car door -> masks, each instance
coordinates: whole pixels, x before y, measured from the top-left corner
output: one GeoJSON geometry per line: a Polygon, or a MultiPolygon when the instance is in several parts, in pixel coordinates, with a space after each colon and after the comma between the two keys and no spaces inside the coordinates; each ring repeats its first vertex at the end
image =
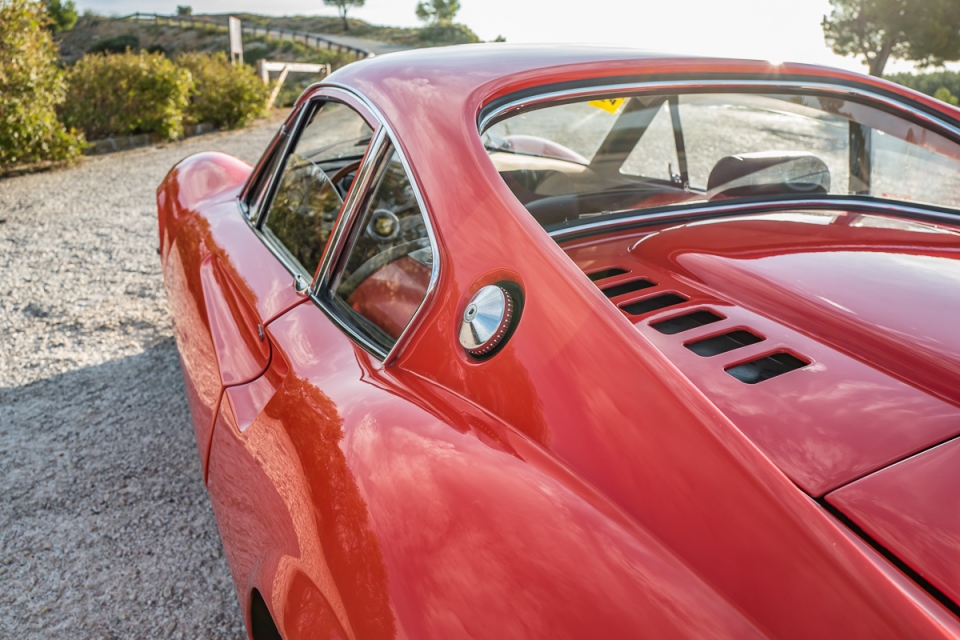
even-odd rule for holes
{"type": "Polygon", "coordinates": [[[373,134],[372,117],[336,100],[337,90],[304,104],[287,122],[256,169],[239,199],[233,190],[180,214],[185,218],[165,255],[165,278],[202,465],[206,471],[214,418],[224,389],[256,379],[265,371],[270,359],[270,345],[264,329],[271,320],[305,300],[304,294],[354,175],[373,134]],[[311,162],[308,154],[320,152],[325,163],[311,162]],[[349,140],[336,139],[337,131],[351,136],[349,140]],[[323,147],[339,143],[340,147],[320,151],[323,147]]]}
{"type": "MultiPolygon", "coordinates": [[[[310,290],[309,302],[295,307],[269,323],[266,329],[273,355],[266,373],[250,383],[227,388],[218,412],[210,458],[209,489],[238,592],[245,607],[252,601],[251,588],[257,588],[276,617],[285,637],[392,637],[393,619],[379,544],[369,525],[364,499],[341,448],[343,439],[357,434],[372,414],[400,420],[418,408],[401,400],[382,379],[383,363],[405,333],[437,277],[430,226],[400,155],[384,136],[379,136],[357,176],[355,186],[310,290]]],[[[284,231],[264,236],[265,242],[274,242],[284,231]]]]}

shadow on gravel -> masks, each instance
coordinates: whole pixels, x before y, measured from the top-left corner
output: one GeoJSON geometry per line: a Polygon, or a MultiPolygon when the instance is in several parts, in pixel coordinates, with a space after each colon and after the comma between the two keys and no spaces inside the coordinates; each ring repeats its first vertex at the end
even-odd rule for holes
{"type": "Polygon", "coordinates": [[[0,637],[117,638],[147,637],[238,638],[243,635],[242,622],[209,502],[203,484],[175,346],[171,337],[143,353],[59,375],[16,388],[0,389],[0,544],[0,637]]]}

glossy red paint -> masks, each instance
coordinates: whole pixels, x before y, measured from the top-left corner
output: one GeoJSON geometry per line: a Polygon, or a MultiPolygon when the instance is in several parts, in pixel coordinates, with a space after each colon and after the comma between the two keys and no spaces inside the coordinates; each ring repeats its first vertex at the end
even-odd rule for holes
{"type": "MultiPolygon", "coordinates": [[[[553,470],[525,461],[515,448],[530,449],[531,443],[516,442],[511,451],[484,443],[468,425],[491,422],[467,406],[451,407],[419,380],[412,390],[355,345],[312,305],[302,305],[269,325],[275,351],[269,376],[274,393],[245,432],[233,427],[233,399],[246,392],[241,386],[230,389],[221,411],[211,458],[210,489],[224,540],[237,540],[227,553],[236,581],[252,574],[269,536],[343,617],[342,624],[355,637],[548,636],[628,638],[640,629],[654,637],[762,637],[754,625],[648,534],[593,492],[558,481],[553,470]]],[[[290,585],[274,579],[272,589],[286,592],[290,585]]]]}
{"type": "Polygon", "coordinates": [[[593,238],[564,246],[571,258],[586,271],[617,265],[629,272],[597,283],[601,289],[642,277],[657,285],[612,299],[618,306],[676,291],[689,301],[641,316],[624,315],[799,486],[814,497],[960,433],[960,343],[953,318],[960,316],[960,298],[942,295],[960,280],[960,234],[955,230],[885,216],[843,211],[790,211],[710,220],[597,241],[593,238]],[[801,370],[754,385],[745,385],[724,372],[729,367],[780,350],[791,352],[812,363],[801,370]],[[685,344],[740,329],[763,337],[761,342],[707,358],[694,354],[685,344]],[[650,326],[660,320],[681,315],[695,309],[710,309],[726,319],[675,335],[665,335],[650,326]]]}
{"type": "Polygon", "coordinates": [[[960,441],[954,440],[842,488],[828,495],[826,499],[875,539],[902,559],[912,568],[955,601],[960,601],[960,509],[957,489],[960,478],[960,441]]]}
{"type": "MultiPolygon", "coordinates": [[[[883,274],[910,274],[920,284],[896,288],[903,295],[934,293],[939,281],[925,275],[923,260],[954,261],[955,236],[860,228],[807,229],[810,224],[754,218],[679,229],[631,231],[558,246],[515,199],[486,155],[475,126],[482,105],[514,92],[574,80],[738,74],[850,82],[910,98],[951,118],[955,112],[876,79],[800,65],[657,57],[609,49],[478,47],[392,55],[348,65],[328,80],[366,95],[402,150],[431,217],[439,250],[440,280],[389,366],[362,350],[312,302],[294,294],[288,273],[246,223],[234,198],[242,186],[235,160],[208,158],[235,172],[207,201],[176,196],[191,183],[187,164],[178,165],[159,192],[164,271],[202,458],[209,452],[208,485],[241,604],[248,614],[252,589],[260,590],[283,637],[609,637],[960,638],[958,619],[812,499],[817,495],[956,434],[956,397],[946,376],[955,376],[956,349],[937,361],[935,375],[912,370],[936,340],[948,339],[947,325],[925,316],[944,309],[942,295],[924,309],[924,332],[902,340],[901,316],[846,292],[860,315],[852,328],[850,316],[813,300],[809,325],[789,304],[801,293],[783,271],[844,258],[839,281],[811,269],[811,285],[829,294],[838,283],[858,284],[879,265],[883,274]],[[612,265],[632,271],[609,284],[642,275],[689,298],[685,308],[713,307],[726,319],[689,335],[702,338],[722,328],[747,327],[765,339],[733,357],[710,361],[649,327],[650,316],[627,318],[582,272],[612,265]],[[480,288],[505,279],[518,284],[525,298],[517,331],[495,357],[479,362],[464,354],[455,337],[468,298],[480,288]],[[809,359],[812,366],[748,387],[723,372],[724,367],[781,346],[809,359]],[[899,429],[881,400],[910,413],[911,431],[899,429]],[[250,341],[252,321],[266,325],[266,348],[250,341]],[[871,423],[844,412],[851,401],[870,411],[871,423]],[[882,354],[870,350],[895,335],[902,342],[882,354]],[[890,256],[904,258],[905,270],[895,271],[890,256]],[[782,411],[795,421],[763,420],[782,411]],[[747,229],[754,244],[733,241],[747,229]]],[[[614,304],[653,294],[650,288],[614,304]]]]}
{"type": "Polygon", "coordinates": [[[303,300],[291,287],[292,277],[254,234],[237,207],[236,196],[249,175],[250,167],[224,154],[203,154],[186,159],[175,167],[159,189],[161,248],[164,261],[164,280],[201,459],[205,469],[216,410],[224,386],[250,381],[262,374],[269,361],[269,345],[259,337],[268,321],[303,300]],[[215,184],[212,195],[204,199],[203,190],[215,184]]]}

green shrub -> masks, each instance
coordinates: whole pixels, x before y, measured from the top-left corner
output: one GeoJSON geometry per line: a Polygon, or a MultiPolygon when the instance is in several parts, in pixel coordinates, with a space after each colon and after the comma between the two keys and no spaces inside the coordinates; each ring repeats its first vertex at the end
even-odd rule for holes
{"type": "Polygon", "coordinates": [[[179,55],[175,61],[177,65],[190,71],[195,84],[186,116],[188,122],[210,122],[219,127],[238,128],[265,114],[270,90],[248,65],[233,66],[223,51],[215,54],[187,53],[179,55]]]}
{"type": "Polygon", "coordinates": [[[935,91],[933,97],[956,107],[960,101],[957,96],[953,95],[947,87],[941,87],[935,91]]]}
{"type": "Polygon", "coordinates": [[[57,118],[56,107],[64,100],[65,88],[63,73],[57,66],[57,51],[47,27],[48,19],[41,4],[27,0],[0,0],[0,167],[47,161],[65,161],[77,157],[83,149],[83,138],[64,128],[57,118]]]}
{"type": "Polygon", "coordinates": [[[418,35],[420,43],[432,45],[444,45],[476,43],[480,41],[477,35],[467,26],[459,23],[445,22],[438,23],[421,28],[418,35]]]}
{"type": "Polygon", "coordinates": [[[154,132],[168,139],[174,139],[182,135],[183,114],[188,105],[193,82],[189,71],[179,67],[161,54],[153,54],[128,52],[121,54],[98,54],[85,56],[67,72],[68,88],[67,99],[60,112],[65,124],[84,130],[89,140],[110,135],[154,132]]]}
{"type": "Polygon", "coordinates": [[[91,54],[100,53],[123,53],[128,50],[135,51],[139,50],[139,37],[133,34],[122,34],[117,36],[99,41],[90,47],[86,52],[91,54]]]}

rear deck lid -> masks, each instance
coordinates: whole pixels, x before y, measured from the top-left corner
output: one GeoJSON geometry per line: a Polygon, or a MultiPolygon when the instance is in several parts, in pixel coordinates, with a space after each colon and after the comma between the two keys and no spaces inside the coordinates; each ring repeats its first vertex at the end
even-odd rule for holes
{"type": "Polygon", "coordinates": [[[922,578],[955,602],[960,604],[960,489],[960,440],[953,440],[846,486],[827,495],[827,502],[835,507],[875,540],[896,555],[922,578]]]}
{"type": "Polygon", "coordinates": [[[787,211],[707,220],[660,230],[639,239],[614,238],[567,249],[587,271],[615,266],[625,273],[599,279],[596,284],[634,323],[639,332],[659,348],[725,415],[809,495],[818,497],[960,434],[960,234],[952,227],[854,211],[787,211]]]}

